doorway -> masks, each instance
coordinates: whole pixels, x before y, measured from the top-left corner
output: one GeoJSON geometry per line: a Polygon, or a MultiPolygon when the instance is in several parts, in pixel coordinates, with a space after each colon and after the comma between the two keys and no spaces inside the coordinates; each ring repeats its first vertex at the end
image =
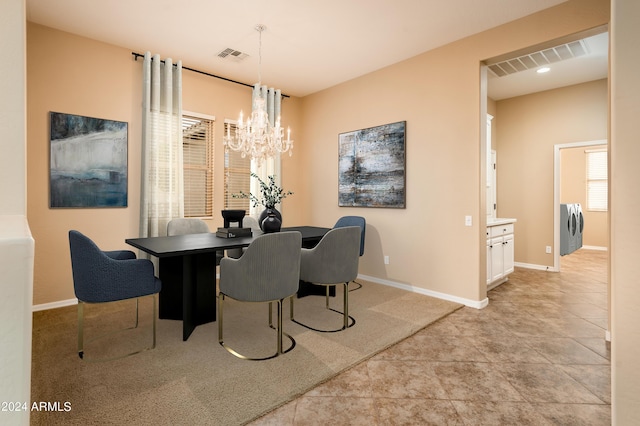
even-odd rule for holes
{"type": "MultiPolygon", "coordinates": [[[[488,184],[491,147],[496,150],[498,161],[497,198],[497,216],[518,219],[516,263],[532,269],[557,270],[559,266],[557,255],[559,245],[555,236],[556,223],[553,216],[557,214],[553,195],[554,177],[553,148],[555,144],[582,140],[592,134],[596,140],[606,135],[606,106],[601,99],[606,96],[608,67],[608,36],[606,26],[486,60],[481,65],[481,120],[484,130],[487,114],[495,115],[495,132],[481,132],[481,156],[482,182],[488,184]],[[574,50],[585,49],[595,55],[558,60],[550,65],[552,71],[541,78],[533,67],[517,72],[516,67],[550,50],[561,52],[569,46],[574,50]],[[588,68],[596,60],[601,73],[590,77],[573,72],[563,76],[567,69],[576,66],[588,68]],[[496,71],[501,72],[511,66],[512,74],[496,77],[496,71]],[[513,80],[519,82],[516,89],[510,88],[513,80]],[[584,91],[596,94],[583,96],[584,91]],[[557,73],[550,79],[551,73],[557,73]],[[550,111],[545,115],[542,111],[550,111]]],[[[483,185],[481,197],[483,215],[487,215],[492,201],[483,185]]]]}
{"type": "Polygon", "coordinates": [[[554,260],[553,271],[560,272],[561,268],[560,255],[560,228],[564,225],[560,223],[560,203],[568,200],[561,200],[562,175],[561,170],[561,155],[563,150],[569,150],[573,148],[579,148],[586,150],[591,147],[602,146],[607,146],[607,140],[596,140],[592,141],[580,142],[564,144],[558,144],[554,146],[554,207],[555,205],[554,214],[554,260]]]}

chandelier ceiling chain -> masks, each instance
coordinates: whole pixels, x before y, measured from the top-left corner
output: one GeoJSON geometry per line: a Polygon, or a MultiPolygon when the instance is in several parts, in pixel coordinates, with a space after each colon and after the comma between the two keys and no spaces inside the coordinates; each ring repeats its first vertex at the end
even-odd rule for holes
{"type": "MultiPolygon", "coordinates": [[[[266,86],[262,86],[261,78],[262,46],[262,33],[267,27],[259,23],[255,28],[259,35],[259,46],[258,83],[253,87],[255,99],[252,106],[252,112],[245,124],[241,110],[233,136],[229,125],[223,140],[226,153],[230,150],[241,152],[243,158],[247,156],[256,161],[259,166],[265,160],[288,151],[292,156],[293,142],[290,138],[290,129],[288,129],[286,141],[284,137],[284,130],[280,125],[280,116],[270,118],[267,112],[265,95],[267,94],[266,86]]],[[[279,91],[275,96],[280,96],[279,91]]]]}
{"type": "Polygon", "coordinates": [[[261,50],[262,52],[262,33],[266,28],[267,27],[261,24],[257,24],[255,28],[257,32],[258,30],[259,36],[259,41],[258,60],[259,58],[258,67],[258,82],[260,86],[261,84],[261,73],[262,55],[261,50]]]}

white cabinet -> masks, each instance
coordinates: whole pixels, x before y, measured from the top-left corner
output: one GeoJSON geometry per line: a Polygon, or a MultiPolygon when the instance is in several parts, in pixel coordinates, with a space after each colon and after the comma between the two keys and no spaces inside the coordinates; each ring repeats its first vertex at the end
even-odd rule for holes
{"type": "Polygon", "coordinates": [[[513,223],[500,223],[487,226],[487,286],[488,290],[506,281],[508,275],[514,271],[514,227],[513,223]]]}
{"type": "Polygon", "coordinates": [[[490,239],[491,263],[491,282],[498,280],[504,277],[504,252],[503,237],[498,237],[490,239]]]}
{"type": "Polygon", "coordinates": [[[510,234],[503,237],[503,275],[505,276],[512,273],[514,270],[514,235],[510,234]]]}

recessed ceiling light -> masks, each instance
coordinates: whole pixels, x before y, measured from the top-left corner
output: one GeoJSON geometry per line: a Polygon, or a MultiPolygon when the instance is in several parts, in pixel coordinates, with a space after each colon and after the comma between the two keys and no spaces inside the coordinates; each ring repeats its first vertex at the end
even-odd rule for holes
{"type": "Polygon", "coordinates": [[[550,68],[548,67],[542,67],[537,70],[537,73],[541,74],[546,73],[550,71],[550,68]]]}

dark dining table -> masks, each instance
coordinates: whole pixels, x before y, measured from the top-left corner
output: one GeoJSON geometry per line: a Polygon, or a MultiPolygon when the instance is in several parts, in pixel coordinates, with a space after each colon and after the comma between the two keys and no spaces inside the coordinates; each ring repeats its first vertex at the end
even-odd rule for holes
{"type": "MultiPolygon", "coordinates": [[[[162,282],[162,288],[159,295],[159,319],[183,320],[183,341],[187,340],[196,326],[216,321],[216,259],[217,253],[230,249],[246,247],[262,233],[254,231],[253,236],[229,238],[218,237],[215,233],[205,233],[158,237],[132,238],[124,240],[127,244],[158,258],[159,266],[158,276],[162,282]]],[[[302,247],[309,248],[316,245],[330,228],[307,226],[281,228],[281,232],[290,231],[299,231],[302,235],[302,247]]]]}

